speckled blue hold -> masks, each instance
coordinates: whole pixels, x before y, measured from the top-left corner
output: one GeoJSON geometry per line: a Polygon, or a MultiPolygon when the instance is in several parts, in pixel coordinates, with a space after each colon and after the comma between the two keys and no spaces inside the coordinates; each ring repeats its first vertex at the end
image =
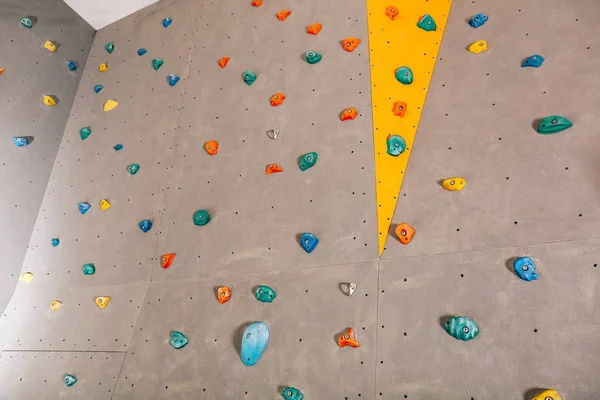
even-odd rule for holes
{"type": "Polygon", "coordinates": [[[254,322],[244,330],[242,339],[240,356],[243,364],[250,367],[256,364],[267,346],[270,336],[270,331],[268,325],[263,322],[254,322]]]}
{"type": "Polygon", "coordinates": [[[163,19],[162,24],[164,28],[168,28],[172,23],[172,19],[168,17],[167,17],[163,19]]]}
{"type": "Polygon", "coordinates": [[[66,63],[70,71],[75,71],[77,70],[77,66],[76,63],[70,60],[67,60],[66,63]]]}
{"type": "Polygon", "coordinates": [[[546,60],[540,55],[533,55],[529,57],[522,63],[521,68],[530,67],[539,68],[543,63],[546,60]]]}
{"type": "Polygon", "coordinates": [[[139,225],[140,229],[145,233],[151,230],[152,226],[152,222],[149,220],[144,220],[139,223],[139,225]]]}
{"type": "Polygon", "coordinates": [[[514,261],[514,269],[517,275],[523,280],[527,281],[538,280],[539,276],[536,272],[536,267],[533,261],[530,257],[521,257],[514,261]]]}
{"type": "Polygon", "coordinates": [[[477,28],[485,24],[488,20],[488,16],[482,13],[478,13],[470,18],[468,22],[471,27],[476,28],[477,28]]]}
{"type": "Polygon", "coordinates": [[[115,151],[119,151],[123,149],[123,145],[121,144],[116,144],[113,146],[115,151]]]}
{"type": "Polygon", "coordinates": [[[94,86],[94,91],[96,94],[100,92],[103,88],[104,86],[100,84],[94,86]]]}
{"type": "Polygon", "coordinates": [[[13,137],[13,142],[14,142],[16,146],[21,147],[27,146],[29,143],[28,139],[25,137],[13,137]]]}
{"type": "Polygon", "coordinates": [[[146,54],[147,52],[148,51],[144,48],[140,48],[137,52],[138,56],[142,56],[146,54]]]}
{"type": "Polygon", "coordinates": [[[86,213],[91,207],[91,206],[89,203],[85,202],[80,202],[79,205],[79,211],[82,215],[86,213]]]}
{"type": "Polygon", "coordinates": [[[168,78],[168,82],[171,87],[175,86],[178,82],[179,82],[180,78],[179,76],[173,74],[169,74],[168,78]]]}
{"type": "Polygon", "coordinates": [[[58,238],[52,238],[52,239],[51,243],[53,247],[57,247],[59,245],[60,241],[58,238]]]}
{"type": "Polygon", "coordinates": [[[314,234],[310,233],[303,233],[301,237],[301,239],[300,243],[302,247],[307,253],[311,253],[316,247],[319,241],[317,237],[314,234]]]}

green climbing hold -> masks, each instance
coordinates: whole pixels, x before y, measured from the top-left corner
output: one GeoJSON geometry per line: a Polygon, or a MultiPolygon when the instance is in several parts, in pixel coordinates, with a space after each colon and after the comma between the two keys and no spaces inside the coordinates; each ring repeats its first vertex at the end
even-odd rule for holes
{"type": "Polygon", "coordinates": [[[429,32],[430,31],[436,31],[437,26],[432,16],[428,14],[423,15],[417,23],[417,27],[429,32]]]}
{"type": "Polygon", "coordinates": [[[112,42],[107,42],[105,46],[106,51],[110,54],[112,54],[114,50],[114,43],[112,42]]]}
{"type": "Polygon", "coordinates": [[[298,389],[294,387],[286,387],[282,392],[282,397],[286,400],[303,400],[304,396],[302,392],[298,389]]]}
{"type": "Polygon", "coordinates": [[[318,154],[315,152],[311,152],[303,155],[300,160],[299,164],[300,170],[304,171],[314,166],[316,163],[318,159],[318,154]]]}
{"type": "Polygon", "coordinates": [[[410,85],[413,81],[413,75],[412,71],[409,67],[405,66],[403,66],[396,70],[395,76],[397,80],[401,83],[405,85],[410,85]]]}
{"type": "Polygon", "coordinates": [[[201,226],[203,226],[209,223],[211,218],[209,214],[206,210],[202,209],[196,211],[193,216],[193,221],[194,225],[201,226]]]}
{"type": "Polygon", "coordinates": [[[189,342],[188,338],[181,332],[177,331],[172,331],[170,335],[170,343],[174,349],[180,349],[186,346],[189,342]]]}
{"type": "Polygon", "coordinates": [[[153,60],[152,61],[152,65],[155,70],[158,70],[164,63],[165,62],[159,59],[155,59],[153,60]]]}
{"type": "Polygon", "coordinates": [[[316,64],[320,62],[322,58],[322,55],[314,51],[308,51],[306,54],[306,61],[310,64],[316,64]]]}
{"type": "Polygon", "coordinates": [[[539,124],[537,130],[538,133],[546,135],[547,134],[552,134],[560,132],[572,127],[572,122],[568,119],[564,117],[560,116],[549,116],[542,119],[539,124]]]}
{"type": "Polygon", "coordinates": [[[23,17],[20,22],[22,26],[23,26],[26,28],[31,29],[33,25],[32,19],[29,17],[23,17]]]}
{"type": "Polygon", "coordinates": [[[136,164],[130,164],[128,167],[128,171],[131,175],[135,175],[139,170],[140,169],[140,165],[136,164]]]}
{"type": "Polygon", "coordinates": [[[82,266],[82,271],[84,275],[94,275],[96,270],[94,264],[88,263],[87,263],[82,266]]]}
{"type": "Polygon", "coordinates": [[[475,322],[471,319],[467,317],[463,316],[455,316],[446,321],[445,325],[445,329],[450,335],[459,340],[467,341],[475,338],[478,334],[479,330],[475,322]]]}
{"type": "Polygon", "coordinates": [[[257,287],[255,291],[255,295],[256,299],[262,302],[264,302],[271,303],[276,297],[276,292],[271,288],[267,286],[262,285],[257,287]]]}
{"type": "Polygon", "coordinates": [[[65,374],[64,378],[63,379],[64,384],[68,387],[70,387],[77,383],[77,379],[74,375],[70,374],[65,374]]]}
{"type": "Polygon", "coordinates": [[[392,156],[396,157],[403,153],[406,149],[406,142],[401,136],[397,135],[390,135],[387,140],[387,153],[392,156]]]}
{"type": "Polygon", "coordinates": [[[92,132],[90,128],[88,127],[84,127],[80,129],[80,136],[81,140],[85,140],[86,139],[90,136],[92,132]]]}
{"type": "Polygon", "coordinates": [[[249,86],[250,86],[256,81],[257,77],[257,76],[254,72],[250,70],[246,70],[243,75],[243,79],[245,83],[249,86]]]}

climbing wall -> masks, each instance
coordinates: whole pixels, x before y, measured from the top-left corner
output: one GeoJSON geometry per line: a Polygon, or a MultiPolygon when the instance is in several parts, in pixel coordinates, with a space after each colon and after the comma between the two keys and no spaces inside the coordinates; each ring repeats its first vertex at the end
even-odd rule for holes
{"type": "Polygon", "coordinates": [[[39,1],[31,0],[4,0],[0,6],[0,68],[5,70],[0,76],[0,179],[4,188],[0,193],[0,289],[0,312],[4,310],[15,287],[48,180],[53,163],[56,156],[78,85],[94,35],[94,30],[60,0],[39,1]],[[44,94],[57,96],[59,103],[54,107],[46,107],[42,102],[44,94]],[[33,28],[27,29],[20,24],[21,17],[38,17],[33,28]],[[28,137],[31,143],[26,147],[16,147],[11,138],[16,137],[28,137]],[[79,62],[80,70],[70,72],[66,64],[67,59],[79,62]],[[43,47],[47,40],[58,43],[57,52],[50,52],[43,47]]]}

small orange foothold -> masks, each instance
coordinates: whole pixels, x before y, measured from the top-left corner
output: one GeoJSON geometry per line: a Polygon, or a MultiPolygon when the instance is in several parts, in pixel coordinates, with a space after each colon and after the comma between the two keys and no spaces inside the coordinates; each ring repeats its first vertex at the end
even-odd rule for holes
{"type": "Polygon", "coordinates": [[[225,68],[228,63],[230,60],[230,58],[228,57],[224,57],[220,59],[219,59],[218,63],[221,68],[225,68]]]}
{"type": "Polygon", "coordinates": [[[361,40],[357,38],[347,38],[343,40],[343,47],[345,51],[351,52],[355,50],[361,42],[361,40]]]}
{"type": "Polygon", "coordinates": [[[162,268],[166,269],[170,267],[176,255],[176,253],[168,253],[170,254],[165,254],[161,256],[161,262],[162,268]]]}
{"type": "Polygon", "coordinates": [[[354,329],[350,327],[349,326],[338,338],[338,346],[341,348],[348,346],[350,346],[354,348],[356,348],[360,347],[360,343],[356,340],[355,335],[354,329]]]}
{"type": "Polygon", "coordinates": [[[395,18],[399,13],[398,8],[392,5],[391,5],[386,8],[385,15],[389,17],[392,20],[396,19],[395,18]]]}
{"type": "Polygon", "coordinates": [[[216,141],[212,140],[205,143],[204,147],[207,153],[212,156],[217,154],[218,148],[218,144],[216,141]]]}
{"type": "Polygon", "coordinates": [[[262,4],[262,0],[253,0],[252,3],[251,3],[253,7],[260,7],[262,4]]]}
{"type": "Polygon", "coordinates": [[[275,93],[270,99],[271,106],[275,107],[281,105],[285,99],[287,97],[281,93],[275,93]]]}
{"type": "Polygon", "coordinates": [[[0,76],[3,72],[4,74],[5,69],[4,68],[0,68],[0,76]]]}
{"type": "Polygon", "coordinates": [[[322,24],[318,23],[314,23],[316,24],[312,24],[307,27],[307,33],[309,34],[316,35],[320,32],[322,28],[322,24]]]}
{"type": "Polygon", "coordinates": [[[283,169],[277,164],[268,164],[266,170],[266,174],[270,174],[274,173],[283,172],[283,169]]]}
{"type": "Polygon", "coordinates": [[[281,10],[277,13],[277,17],[280,21],[284,21],[291,13],[292,12],[286,9],[285,10],[281,10]]]}
{"type": "Polygon", "coordinates": [[[405,115],[407,107],[406,103],[402,101],[399,101],[394,103],[392,110],[395,116],[402,117],[405,115]]]}
{"type": "Polygon", "coordinates": [[[400,223],[395,229],[395,233],[402,244],[406,245],[410,243],[416,231],[413,227],[406,223],[400,223]]]}
{"type": "Polygon", "coordinates": [[[222,286],[224,287],[219,287],[217,291],[218,295],[218,300],[220,304],[223,304],[228,301],[231,297],[231,291],[229,287],[227,286],[222,286]]]}
{"type": "Polygon", "coordinates": [[[354,120],[357,116],[357,112],[355,108],[353,107],[349,107],[343,111],[340,117],[341,120],[343,121],[350,120],[354,120]]]}

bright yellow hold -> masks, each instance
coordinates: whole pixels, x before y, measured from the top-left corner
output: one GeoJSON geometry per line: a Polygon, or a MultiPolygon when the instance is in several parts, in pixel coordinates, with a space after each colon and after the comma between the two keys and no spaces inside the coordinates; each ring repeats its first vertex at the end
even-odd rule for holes
{"type": "Polygon", "coordinates": [[[57,49],[56,45],[54,43],[50,41],[46,41],[44,45],[44,49],[45,48],[51,52],[55,52],[57,49]]]}
{"type": "Polygon", "coordinates": [[[63,304],[60,300],[52,300],[50,304],[50,309],[53,311],[55,311],[59,309],[63,304]]]}
{"type": "Polygon", "coordinates": [[[562,400],[561,396],[557,391],[553,390],[547,390],[531,399],[534,400],[562,400]]]}
{"type": "Polygon", "coordinates": [[[117,107],[118,103],[116,100],[108,99],[104,104],[104,111],[106,112],[110,111],[116,107],[117,107]]]}
{"type": "Polygon", "coordinates": [[[455,177],[453,178],[449,178],[444,180],[442,183],[443,188],[449,191],[460,191],[464,188],[466,184],[466,180],[463,178],[459,177],[455,177]]]}
{"type": "Polygon", "coordinates": [[[27,283],[31,282],[34,277],[34,274],[30,272],[25,272],[20,275],[19,280],[25,283],[27,283]]]}
{"type": "Polygon", "coordinates": [[[111,297],[105,296],[98,296],[100,297],[96,297],[95,302],[101,309],[104,309],[108,304],[111,300],[111,297]]]}
{"type": "Polygon", "coordinates": [[[471,53],[477,54],[484,51],[488,51],[488,46],[486,41],[484,40],[480,40],[470,45],[468,49],[471,53]]]}
{"type": "Polygon", "coordinates": [[[100,63],[99,70],[101,72],[106,72],[108,68],[108,65],[106,63],[102,63],[101,65],[100,63]]]}
{"type": "Polygon", "coordinates": [[[111,204],[107,201],[109,200],[104,199],[100,201],[100,207],[102,211],[103,211],[111,207],[111,204]]]}
{"type": "Polygon", "coordinates": [[[51,96],[45,95],[44,96],[43,101],[45,105],[51,107],[49,106],[54,106],[56,105],[56,101],[51,96]]]}

